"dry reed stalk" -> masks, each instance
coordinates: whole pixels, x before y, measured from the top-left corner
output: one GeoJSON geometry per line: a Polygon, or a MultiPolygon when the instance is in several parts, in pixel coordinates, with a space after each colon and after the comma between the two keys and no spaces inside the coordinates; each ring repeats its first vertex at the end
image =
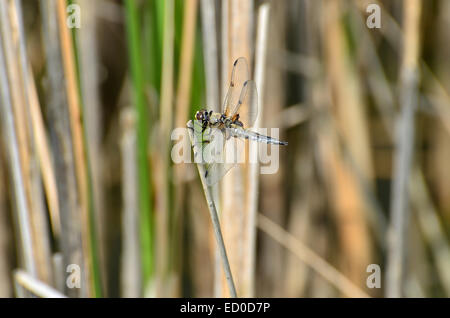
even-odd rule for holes
{"type": "Polygon", "coordinates": [[[207,107],[217,112],[221,111],[221,105],[219,99],[219,87],[218,50],[216,18],[216,5],[215,0],[201,0],[201,16],[202,24],[203,46],[203,52],[205,69],[206,101],[207,107]]]}
{"type": "MultiPolygon", "coordinates": [[[[189,246],[185,251],[184,255],[189,255],[189,261],[184,261],[190,270],[192,281],[192,285],[195,286],[192,295],[194,297],[215,297],[214,293],[215,265],[215,251],[219,256],[218,263],[221,269],[220,255],[214,235],[214,231],[207,205],[205,203],[203,188],[196,183],[195,186],[189,186],[186,191],[191,199],[187,200],[188,206],[185,215],[185,219],[188,226],[185,230],[185,237],[190,237],[189,246]]],[[[196,178],[198,173],[196,167],[192,165],[194,176],[196,178]]],[[[213,193],[213,199],[218,213],[217,204],[213,193]]],[[[188,136],[188,147],[192,147],[188,136]]]]}
{"type": "MultiPolygon", "coordinates": [[[[13,248],[10,214],[7,205],[7,198],[6,191],[0,191],[0,298],[4,298],[13,297],[13,286],[10,274],[13,268],[11,260],[13,248]]],[[[6,185],[4,171],[4,157],[0,154],[0,189],[6,189],[6,185]]],[[[2,140],[2,133],[0,130],[0,149],[4,149],[2,140]]]]}
{"type": "MultiPolygon", "coordinates": [[[[310,89],[319,76],[320,64],[318,60],[318,52],[313,40],[318,39],[318,30],[314,27],[318,10],[316,3],[309,3],[299,4],[298,12],[290,12],[291,17],[300,21],[301,28],[299,34],[294,38],[304,45],[303,54],[284,51],[280,50],[279,53],[285,58],[286,70],[293,72],[302,71],[301,75],[307,77],[311,82],[307,81],[305,86],[305,101],[283,109],[276,127],[293,127],[306,120],[305,127],[297,127],[297,144],[302,147],[298,150],[294,150],[295,155],[292,172],[296,180],[291,187],[292,198],[290,204],[290,212],[286,225],[286,231],[292,234],[300,241],[305,243],[319,255],[326,255],[329,244],[325,226],[318,224],[314,222],[315,217],[324,213],[324,192],[318,191],[318,185],[314,176],[314,155],[312,149],[314,143],[311,128],[314,122],[313,104],[311,96],[312,90],[310,89]]],[[[289,297],[297,297],[310,296],[314,293],[320,293],[319,297],[324,297],[322,289],[318,290],[316,285],[311,285],[319,281],[329,289],[333,287],[320,276],[311,272],[310,268],[293,253],[287,253],[283,281],[285,285],[284,296],[289,297]]]]}
{"type": "Polygon", "coordinates": [[[364,219],[365,215],[361,210],[365,208],[362,194],[358,186],[358,183],[349,166],[342,156],[342,154],[337,146],[337,140],[333,136],[333,130],[322,126],[319,138],[319,146],[320,155],[324,160],[322,168],[325,175],[329,176],[327,180],[327,185],[335,211],[338,216],[340,238],[343,242],[343,247],[347,262],[343,264],[345,274],[350,277],[352,281],[357,282],[362,285],[365,281],[365,270],[370,261],[368,250],[370,250],[370,243],[367,231],[367,226],[364,219]],[[349,219],[344,218],[347,214],[349,219]]]}
{"type": "Polygon", "coordinates": [[[94,296],[96,292],[93,274],[94,264],[92,245],[96,238],[92,236],[91,230],[93,226],[90,221],[90,196],[88,171],[85,140],[83,125],[83,116],[78,84],[75,58],[71,30],[67,26],[67,11],[63,1],[57,1],[56,11],[59,30],[60,42],[60,46],[66,82],[66,92],[68,100],[68,104],[70,127],[72,136],[74,160],[80,207],[80,213],[82,240],[83,256],[86,268],[85,269],[86,282],[88,283],[88,287],[86,288],[87,296],[94,296]]]}
{"type": "MultiPolygon", "coordinates": [[[[373,176],[366,116],[357,77],[346,41],[343,26],[340,21],[341,11],[341,3],[334,1],[327,1],[324,6],[325,14],[323,34],[325,51],[326,69],[329,74],[329,86],[333,107],[329,109],[330,113],[339,129],[343,132],[343,140],[363,177],[369,185],[373,176]]],[[[330,136],[329,145],[330,149],[323,150],[334,153],[325,156],[326,165],[333,168],[328,170],[334,208],[338,219],[339,235],[342,242],[343,255],[342,260],[345,273],[354,281],[362,285],[366,277],[366,266],[371,263],[371,243],[363,211],[368,208],[349,169],[338,146],[338,140],[330,136]]]]}
{"type": "MultiPolygon", "coordinates": [[[[432,157],[429,170],[436,181],[436,191],[439,207],[448,220],[450,217],[450,198],[447,194],[450,187],[450,169],[442,169],[440,168],[446,165],[450,156],[450,146],[448,142],[448,132],[446,131],[443,123],[439,123],[434,134],[435,138],[432,138],[433,146],[436,151],[435,155],[432,157]]],[[[446,57],[450,56],[450,47],[444,43],[446,43],[446,39],[450,38],[450,20],[448,17],[448,12],[450,12],[450,2],[446,1],[440,2],[441,8],[438,21],[439,22],[438,37],[440,45],[436,53],[436,57],[440,62],[441,65],[437,71],[437,77],[440,78],[442,83],[446,83],[445,87],[447,92],[450,91],[450,74],[448,71],[450,68],[450,60],[446,57]]],[[[448,113],[448,107],[445,106],[441,108],[446,108],[448,113]]]]}
{"type": "Polygon", "coordinates": [[[28,79],[27,86],[31,119],[36,148],[40,166],[44,186],[50,213],[50,218],[51,224],[55,238],[59,240],[61,231],[60,216],[58,201],[58,189],[56,183],[56,179],[53,161],[50,154],[50,150],[47,139],[44,123],[38,98],[37,91],[30,65],[28,65],[28,79]]]}
{"type": "MultiPolygon", "coordinates": [[[[219,88],[221,85],[219,79],[219,55],[217,33],[218,35],[218,27],[216,23],[216,9],[217,5],[215,0],[201,0],[201,20],[203,40],[203,53],[205,73],[206,101],[206,107],[216,112],[222,111],[222,106],[220,102],[220,92],[219,88]]],[[[214,279],[214,296],[219,297],[222,289],[221,286],[222,281],[219,252],[214,244],[209,244],[213,246],[215,254],[214,279]]],[[[217,203],[219,217],[220,219],[220,211],[219,190],[217,185],[212,188],[214,201],[217,203]]],[[[222,1],[222,6],[227,6],[227,0],[222,1]]]]}
{"type": "Polygon", "coordinates": [[[21,246],[20,256],[25,268],[30,275],[36,276],[36,268],[34,256],[34,250],[31,231],[29,205],[25,191],[22,163],[20,157],[17,137],[13,112],[12,103],[7,72],[7,67],[3,51],[4,47],[3,42],[4,36],[0,40],[0,84],[2,103],[0,103],[2,116],[1,115],[3,133],[2,134],[5,139],[8,157],[8,165],[11,172],[12,186],[14,190],[14,201],[21,246]]]}
{"type": "MultiPolygon", "coordinates": [[[[250,261],[249,255],[252,253],[249,249],[253,246],[250,239],[251,233],[248,232],[248,228],[249,216],[246,207],[246,202],[248,202],[248,179],[249,165],[246,163],[233,168],[223,179],[222,198],[221,202],[222,204],[221,215],[225,241],[229,249],[230,264],[235,276],[237,289],[241,297],[249,297],[251,293],[251,279],[248,277],[250,261]]],[[[226,64],[228,68],[222,67],[227,76],[226,83],[229,84],[231,69],[236,59],[240,57],[245,57],[250,68],[252,64],[252,48],[253,39],[252,35],[253,17],[253,1],[247,1],[229,0],[228,15],[223,17],[223,19],[228,19],[227,26],[227,30],[225,31],[228,51],[223,61],[227,58],[226,64]]],[[[228,87],[222,82],[222,87],[228,87]]],[[[227,290],[223,290],[223,296],[227,290]]],[[[244,123],[247,118],[243,118],[244,123]]]]}
{"type": "Polygon", "coordinates": [[[181,45],[179,77],[176,98],[176,105],[177,111],[175,115],[175,127],[184,127],[186,121],[188,117],[189,112],[191,89],[192,78],[193,60],[195,39],[197,15],[198,0],[188,0],[184,5],[183,28],[182,26],[183,33],[181,45]]]}
{"type": "Polygon", "coordinates": [[[22,161],[23,174],[26,197],[29,203],[30,219],[35,255],[37,275],[42,280],[49,283],[51,282],[51,270],[50,247],[49,235],[46,220],[46,215],[44,199],[42,193],[41,177],[39,171],[35,147],[33,140],[33,133],[31,129],[31,121],[28,109],[28,101],[26,97],[26,88],[24,76],[20,66],[26,63],[24,41],[23,37],[19,37],[19,28],[16,8],[10,6],[11,2],[4,1],[0,5],[5,54],[9,75],[13,112],[16,124],[16,132],[19,139],[19,154],[22,161]],[[13,18],[11,19],[11,13],[13,13],[13,18]]]}
{"type": "MultiPolygon", "coordinates": [[[[75,165],[75,160],[71,128],[73,119],[80,119],[80,117],[73,117],[69,109],[66,90],[69,87],[65,85],[66,77],[73,82],[73,76],[64,73],[64,66],[59,45],[60,41],[59,32],[66,29],[65,19],[61,28],[58,27],[57,5],[63,1],[40,1],[43,26],[43,36],[46,55],[49,88],[47,106],[48,122],[51,138],[51,145],[55,167],[55,174],[58,186],[60,219],[61,219],[61,233],[65,233],[61,237],[61,250],[64,256],[64,265],[73,264],[80,265],[81,275],[80,279],[81,289],[75,288],[71,289],[66,286],[65,293],[71,297],[86,296],[90,293],[86,278],[87,268],[83,258],[83,241],[81,213],[82,209],[77,181],[77,169],[75,165]]],[[[63,6],[63,15],[65,11],[63,6]]],[[[74,138],[80,136],[74,135],[74,138]]],[[[65,18],[59,17],[60,20],[65,18]]]]}
{"type": "MultiPolygon", "coordinates": [[[[275,297],[281,294],[283,291],[282,283],[284,275],[284,256],[285,252],[272,240],[262,235],[259,239],[258,244],[263,252],[259,254],[257,261],[258,277],[255,288],[260,296],[265,297],[275,297]]],[[[285,217],[285,199],[284,192],[285,180],[283,180],[284,170],[283,162],[285,157],[281,151],[280,157],[276,158],[279,162],[279,168],[277,173],[270,175],[264,175],[260,176],[260,212],[274,220],[282,225],[285,217]]],[[[278,67],[273,61],[279,58],[269,60],[266,66],[266,91],[258,91],[264,101],[264,126],[268,128],[277,127],[271,119],[276,118],[280,113],[285,103],[286,81],[285,72],[278,67]]],[[[287,24],[286,13],[288,9],[288,2],[284,1],[271,1],[270,20],[268,31],[268,37],[270,40],[268,50],[280,50],[286,47],[287,31],[287,24]]]]}
{"type": "MultiPolygon", "coordinates": [[[[189,114],[192,80],[193,58],[194,54],[197,16],[198,0],[185,1],[184,7],[183,28],[179,68],[180,68],[176,98],[175,127],[184,127],[189,114]]],[[[177,259],[177,262],[182,262],[181,257],[179,260],[174,256],[181,253],[179,250],[182,244],[184,213],[185,195],[185,180],[186,166],[182,164],[174,166],[175,180],[175,196],[177,200],[175,205],[174,228],[172,232],[176,239],[173,240],[172,251],[172,259],[177,259]]],[[[181,264],[176,264],[176,270],[181,271],[181,264]]],[[[181,281],[181,277],[178,277],[178,286],[181,281]]],[[[180,294],[180,289],[175,293],[180,294]]]]}
{"type": "Polygon", "coordinates": [[[132,108],[125,108],[121,114],[121,128],[122,134],[121,139],[122,171],[122,194],[123,198],[122,221],[122,238],[123,236],[121,263],[121,297],[139,297],[142,293],[142,283],[140,251],[139,226],[139,209],[137,168],[136,164],[137,160],[136,121],[135,114],[132,108]]]}
{"type": "MultiPolygon", "coordinates": [[[[319,232],[312,219],[310,211],[312,211],[311,197],[308,198],[309,192],[312,188],[312,181],[308,182],[304,180],[306,171],[302,174],[298,173],[299,177],[305,181],[299,183],[311,187],[307,194],[299,195],[292,201],[293,212],[289,218],[288,227],[286,231],[290,233],[300,241],[304,242],[313,248],[316,253],[326,254],[326,250],[324,250],[323,245],[327,248],[326,244],[319,245],[315,237],[320,235],[323,230],[319,232]]],[[[285,289],[283,297],[302,297],[307,295],[308,280],[311,276],[310,270],[306,264],[299,262],[298,258],[290,252],[286,257],[284,281],[285,289]]],[[[326,235],[320,238],[320,242],[326,241],[326,235]]],[[[300,158],[300,163],[304,164],[304,162],[300,158]]]]}
{"type": "MultiPolygon", "coordinates": [[[[247,297],[254,297],[255,281],[256,235],[256,218],[258,209],[259,179],[258,148],[258,143],[254,142],[249,144],[251,157],[249,161],[254,163],[250,165],[249,175],[248,196],[247,206],[248,220],[247,225],[248,241],[248,266],[243,269],[247,271],[244,275],[248,280],[248,288],[247,297]]],[[[270,3],[262,3],[258,9],[258,18],[255,57],[255,80],[256,86],[259,92],[258,97],[258,116],[252,128],[256,130],[260,128],[264,112],[263,93],[265,90],[265,72],[267,45],[270,7],[270,3]]]]}
{"type": "Polygon", "coordinates": [[[44,298],[66,298],[66,296],[50,286],[39,280],[35,278],[28,273],[22,270],[16,270],[14,273],[14,277],[16,284],[16,289],[17,291],[18,285],[23,288],[27,291],[37,296],[44,298]]]}
{"type": "Polygon", "coordinates": [[[393,172],[393,184],[391,194],[391,202],[390,213],[391,221],[388,236],[387,272],[386,279],[386,297],[401,297],[403,293],[405,274],[404,270],[406,251],[406,232],[408,225],[409,214],[408,199],[408,181],[412,163],[414,139],[414,115],[418,100],[418,94],[417,90],[418,80],[419,38],[419,30],[421,10],[421,0],[404,1],[404,28],[403,51],[401,71],[401,91],[400,102],[402,106],[395,137],[395,148],[393,172]]]}
{"type": "MultiPolygon", "coordinates": [[[[229,295],[234,298],[237,297],[237,294],[230,266],[220,225],[219,218],[212,194],[211,187],[208,187],[205,180],[205,166],[201,163],[197,163],[197,166],[200,178],[207,203],[214,231],[214,233],[218,249],[220,254],[223,270],[225,274],[225,278],[228,288],[229,295]]],[[[189,135],[194,152],[194,158],[196,158],[198,154],[198,149],[196,149],[195,145],[201,145],[201,141],[197,139],[197,134],[194,133],[194,125],[191,119],[187,124],[189,135]]]]}
{"type": "Polygon", "coordinates": [[[160,191],[156,198],[156,241],[159,243],[155,245],[156,251],[156,262],[157,294],[161,296],[170,294],[173,292],[167,288],[169,253],[168,255],[169,239],[169,232],[168,232],[170,208],[169,199],[169,188],[170,184],[169,170],[170,168],[169,143],[173,122],[174,68],[174,0],[164,2],[163,44],[161,77],[160,120],[159,141],[157,150],[153,149],[157,157],[155,170],[157,185],[156,189],[160,191]]]}
{"type": "MultiPolygon", "coordinates": [[[[219,66],[220,70],[220,78],[218,83],[219,89],[219,104],[217,108],[222,111],[222,104],[226,96],[229,83],[229,61],[230,57],[229,50],[229,12],[230,0],[223,0],[220,4],[220,20],[221,22],[219,39],[220,57],[220,62],[219,66]]],[[[224,288],[223,279],[223,272],[221,266],[221,262],[219,250],[216,247],[215,254],[214,283],[214,293],[215,297],[222,297],[224,288]]],[[[219,219],[222,219],[222,204],[221,199],[222,193],[220,183],[212,187],[213,194],[213,198],[217,204],[219,219]]],[[[219,73],[217,73],[218,77],[219,79],[219,73]]]]}
{"type": "Polygon", "coordinates": [[[28,200],[31,196],[30,189],[30,172],[29,168],[31,160],[30,158],[29,139],[27,132],[26,114],[24,106],[25,102],[25,98],[20,90],[20,80],[18,66],[17,53],[13,36],[9,11],[10,9],[8,1],[2,1],[0,5],[2,37],[3,43],[5,60],[7,67],[6,69],[10,83],[10,93],[15,121],[16,123],[16,132],[19,143],[19,148],[23,172],[25,189],[28,200]]]}
{"type": "Polygon", "coordinates": [[[310,267],[324,278],[344,294],[349,297],[370,297],[370,296],[343,274],[305,245],[278,225],[262,214],[258,214],[258,227],[276,241],[298,257],[299,259],[310,267]]]}
{"type": "Polygon", "coordinates": [[[83,258],[86,265],[85,271],[86,279],[88,285],[87,292],[87,296],[91,296],[95,294],[92,273],[93,264],[91,247],[92,239],[90,228],[91,226],[89,219],[89,196],[87,169],[83,129],[81,105],[79,98],[79,90],[77,82],[75,59],[72,41],[72,37],[66,23],[67,19],[66,7],[63,1],[57,1],[56,8],[59,28],[60,44],[65,77],[66,91],[68,102],[70,125],[72,136],[74,160],[80,203],[81,229],[82,236],[83,258]]]}
{"type": "Polygon", "coordinates": [[[13,39],[17,43],[11,43],[15,50],[15,55],[19,56],[18,60],[11,61],[11,63],[17,63],[17,71],[20,75],[21,83],[17,86],[22,88],[20,96],[24,99],[19,103],[23,103],[22,109],[26,123],[26,130],[29,144],[28,149],[30,162],[29,171],[29,196],[31,211],[31,216],[34,239],[34,243],[36,246],[36,258],[38,266],[38,278],[47,283],[53,284],[52,273],[50,232],[47,223],[47,212],[45,206],[40,168],[39,144],[35,133],[33,116],[32,111],[32,97],[29,90],[30,72],[26,46],[26,38],[22,16],[22,9],[20,1],[16,0],[10,6],[11,19],[8,18],[6,22],[13,35],[17,36],[13,39]]]}
{"type": "Polygon", "coordinates": [[[76,0],[82,9],[82,29],[76,33],[78,42],[80,77],[83,111],[84,128],[87,160],[90,171],[91,190],[93,203],[94,220],[95,232],[98,239],[97,249],[99,256],[99,271],[103,285],[103,290],[108,290],[107,286],[109,269],[106,265],[106,234],[107,218],[104,203],[104,193],[102,168],[104,160],[102,150],[102,134],[103,124],[101,111],[99,66],[100,64],[97,31],[97,16],[99,13],[99,6],[98,1],[82,0],[76,0]]]}

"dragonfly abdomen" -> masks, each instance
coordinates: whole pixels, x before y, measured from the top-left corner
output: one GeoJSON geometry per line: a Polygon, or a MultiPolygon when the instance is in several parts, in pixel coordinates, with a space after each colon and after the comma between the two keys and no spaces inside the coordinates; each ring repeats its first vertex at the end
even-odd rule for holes
{"type": "Polygon", "coordinates": [[[287,145],[288,143],[276,139],[268,136],[262,135],[256,132],[244,129],[239,127],[240,128],[231,128],[229,129],[230,133],[230,135],[236,138],[243,138],[256,141],[259,142],[263,142],[268,144],[283,145],[287,145]]]}

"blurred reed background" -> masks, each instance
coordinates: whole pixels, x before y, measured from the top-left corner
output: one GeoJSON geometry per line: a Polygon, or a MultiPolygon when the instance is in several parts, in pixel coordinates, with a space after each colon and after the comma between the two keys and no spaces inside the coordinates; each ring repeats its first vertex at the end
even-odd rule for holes
{"type": "Polygon", "coordinates": [[[207,107],[220,112],[234,59],[245,56],[258,88],[259,114],[256,127],[281,127],[280,139],[290,142],[287,147],[279,148],[280,164],[277,174],[260,175],[258,166],[244,165],[233,169],[214,192],[238,297],[450,297],[450,169],[446,169],[450,156],[450,2],[445,0],[397,0],[393,1],[299,0],[262,1],[256,0],[1,0],[0,11],[0,296],[83,297],[201,297],[228,296],[206,203],[195,165],[172,163],[172,129],[185,126],[198,109],[207,107]],[[381,28],[369,29],[366,24],[368,4],[378,4],[381,9],[381,28]],[[368,264],[378,264],[381,269],[381,288],[367,288],[368,264]],[[69,288],[78,269],[69,264],[80,266],[80,288],[69,288]],[[77,11],[81,18],[81,28],[69,28],[67,22],[75,22],[77,11]]]}

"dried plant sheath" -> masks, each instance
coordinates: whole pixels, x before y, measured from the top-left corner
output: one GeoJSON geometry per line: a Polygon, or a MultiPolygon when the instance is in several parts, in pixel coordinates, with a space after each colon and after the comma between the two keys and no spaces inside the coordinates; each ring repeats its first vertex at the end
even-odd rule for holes
{"type": "Polygon", "coordinates": [[[16,291],[19,288],[23,288],[40,297],[47,298],[65,298],[68,297],[58,291],[52,287],[37,279],[33,277],[28,273],[22,270],[18,270],[14,272],[14,277],[16,284],[16,291]]]}
{"type": "MultiPolygon", "coordinates": [[[[211,188],[206,184],[205,175],[205,168],[203,164],[197,162],[197,166],[207,202],[213,226],[216,239],[222,262],[226,278],[227,283],[229,288],[230,296],[234,298],[237,297],[236,291],[230,267],[225,247],[221,230],[217,211],[214,202],[212,195],[211,188]]],[[[189,121],[187,125],[192,146],[198,144],[198,143],[193,132],[194,130],[193,122],[189,121]]],[[[195,155],[195,146],[194,148],[194,157],[195,155]]]]}
{"type": "Polygon", "coordinates": [[[81,289],[66,287],[65,294],[70,297],[86,296],[85,266],[83,256],[83,238],[81,230],[81,213],[80,196],[77,184],[73,140],[70,127],[71,123],[66,90],[63,63],[59,43],[59,31],[56,6],[57,1],[41,1],[40,5],[43,21],[42,29],[47,65],[48,80],[47,105],[46,110],[52,150],[55,167],[55,176],[58,184],[59,204],[61,227],[61,247],[64,259],[64,264],[78,264],[81,268],[81,289]]]}
{"type": "Polygon", "coordinates": [[[0,98],[1,96],[0,111],[3,116],[0,116],[2,133],[4,136],[5,143],[8,150],[8,154],[9,168],[11,172],[11,180],[14,193],[14,200],[16,209],[18,226],[20,235],[24,266],[31,275],[36,275],[36,268],[32,241],[28,201],[24,189],[23,171],[19,155],[18,141],[16,131],[13,113],[8,77],[6,71],[6,63],[3,51],[2,41],[0,41],[0,98]]]}

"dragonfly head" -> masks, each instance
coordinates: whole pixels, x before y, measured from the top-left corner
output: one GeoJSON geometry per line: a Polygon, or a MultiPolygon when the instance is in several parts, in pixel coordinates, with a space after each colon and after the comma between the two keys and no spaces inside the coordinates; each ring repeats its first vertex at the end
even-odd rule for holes
{"type": "Polygon", "coordinates": [[[210,115],[210,113],[206,110],[201,110],[196,112],[195,119],[199,121],[209,121],[210,115]]]}

